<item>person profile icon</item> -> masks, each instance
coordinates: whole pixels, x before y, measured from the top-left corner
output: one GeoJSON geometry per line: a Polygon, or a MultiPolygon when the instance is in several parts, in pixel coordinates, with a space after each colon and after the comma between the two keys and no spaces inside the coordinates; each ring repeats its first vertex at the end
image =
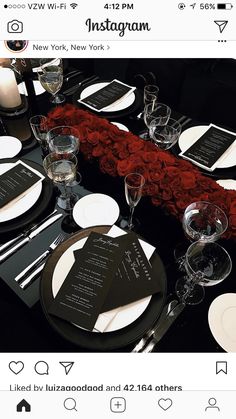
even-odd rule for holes
{"type": "Polygon", "coordinates": [[[24,40],[7,40],[9,41],[5,41],[5,45],[8,50],[15,53],[24,51],[27,47],[28,45],[28,41],[24,40]]]}
{"type": "Polygon", "coordinates": [[[208,401],[208,405],[205,409],[205,411],[207,411],[211,409],[212,411],[213,409],[218,411],[219,413],[220,409],[217,405],[216,407],[217,400],[214,398],[210,398],[208,401]]]}

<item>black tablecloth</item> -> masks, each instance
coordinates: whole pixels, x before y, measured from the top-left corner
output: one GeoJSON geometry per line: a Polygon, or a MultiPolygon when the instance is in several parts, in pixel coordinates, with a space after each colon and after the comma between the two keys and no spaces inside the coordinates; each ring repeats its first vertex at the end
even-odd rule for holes
{"type": "MultiPolygon", "coordinates": [[[[0,351],[5,352],[66,352],[83,351],[79,347],[71,344],[55,333],[47,322],[39,302],[35,304],[33,308],[28,308],[13,292],[6,283],[0,280],[0,312],[1,320],[0,351]]],[[[211,335],[208,324],[208,310],[211,303],[217,296],[226,292],[236,292],[236,267],[236,246],[234,241],[219,241],[229,252],[233,261],[233,270],[229,277],[222,283],[214,287],[207,288],[205,300],[200,305],[186,307],[180,316],[158,345],[155,351],[166,352],[214,352],[222,350],[211,335]]],[[[142,198],[134,213],[140,222],[139,234],[156,247],[159,254],[165,265],[167,271],[168,293],[174,293],[175,282],[180,274],[177,269],[174,261],[173,252],[176,245],[184,239],[184,234],[180,222],[166,214],[160,208],[153,206],[148,198],[142,198]]],[[[79,165],[83,180],[79,193],[83,195],[89,191],[105,193],[117,200],[123,215],[128,214],[128,208],[125,201],[123,181],[100,173],[96,163],[85,163],[80,156],[79,165]]],[[[134,119],[130,116],[118,121],[126,124],[131,131],[136,133],[143,129],[143,122],[134,119]]],[[[41,162],[41,151],[37,147],[30,151],[23,151],[24,157],[32,161],[41,162]]],[[[30,246],[25,253],[25,258],[34,259],[30,246]]],[[[43,236],[47,244],[49,239],[46,231],[43,236]]],[[[21,266],[22,262],[19,255],[19,260],[15,262],[21,266]]],[[[121,351],[130,351],[132,347],[127,347],[121,351]]]]}

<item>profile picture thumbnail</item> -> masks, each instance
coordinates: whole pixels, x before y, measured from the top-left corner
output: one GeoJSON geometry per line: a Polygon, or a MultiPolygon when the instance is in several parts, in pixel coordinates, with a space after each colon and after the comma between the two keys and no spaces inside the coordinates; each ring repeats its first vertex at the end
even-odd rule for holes
{"type": "Polygon", "coordinates": [[[28,41],[24,40],[7,40],[6,42],[5,40],[5,45],[8,50],[15,53],[24,51],[27,47],[28,45],[28,41]]]}

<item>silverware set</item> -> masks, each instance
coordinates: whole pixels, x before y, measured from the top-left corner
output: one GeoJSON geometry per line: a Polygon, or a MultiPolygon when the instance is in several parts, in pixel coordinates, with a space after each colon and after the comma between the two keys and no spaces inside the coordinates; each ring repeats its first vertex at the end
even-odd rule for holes
{"type": "Polygon", "coordinates": [[[90,82],[98,80],[99,78],[99,77],[94,75],[87,78],[76,84],[70,88],[67,89],[63,91],[63,94],[68,95],[73,95],[79,88],[85,84],[86,84],[90,82]]]}
{"type": "Polygon", "coordinates": [[[148,330],[145,335],[136,345],[132,351],[138,353],[138,352],[147,353],[152,352],[155,347],[165,334],[177,318],[181,313],[185,307],[185,304],[174,299],[166,304],[159,318],[152,328],[148,330]]]}
{"type": "MultiPolygon", "coordinates": [[[[0,246],[0,264],[6,260],[20,249],[26,244],[28,243],[35,237],[47,228],[63,217],[63,214],[57,212],[57,210],[55,210],[47,216],[37,224],[33,225],[29,229],[10,240],[0,246]]],[[[15,280],[19,285],[22,289],[26,289],[30,285],[31,285],[38,276],[42,270],[45,264],[48,257],[55,248],[62,242],[64,238],[63,234],[59,234],[53,241],[45,252],[43,253],[29,265],[20,273],[15,277],[15,280]]]]}

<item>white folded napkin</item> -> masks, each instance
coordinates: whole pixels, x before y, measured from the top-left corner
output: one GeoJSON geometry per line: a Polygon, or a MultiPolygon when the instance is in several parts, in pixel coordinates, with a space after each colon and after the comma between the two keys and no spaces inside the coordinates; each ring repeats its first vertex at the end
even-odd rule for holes
{"type": "MultiPolygon", "coordinates": [[[[123,307],[119,307],[112,310],[100,314],[98,318],[94,327],[94,330],[97,331],[101,332],[105,332],[107,328],[119,312],[121,310],[125,308],[123,307]]],[[[155,250],[155,247],[144,241],[139,239],[139,241],[145,254],[148,260],[149,259],[150,259],[152,255],[155,250]]],[[[127,234],[125,231],[114,225],[113,225],[109,231],[106,235],[107,235],[114,238],[117,237],[127,234]]],[[[132,303],[130,304],[136,304],[136,302],[132,303]]]]}

